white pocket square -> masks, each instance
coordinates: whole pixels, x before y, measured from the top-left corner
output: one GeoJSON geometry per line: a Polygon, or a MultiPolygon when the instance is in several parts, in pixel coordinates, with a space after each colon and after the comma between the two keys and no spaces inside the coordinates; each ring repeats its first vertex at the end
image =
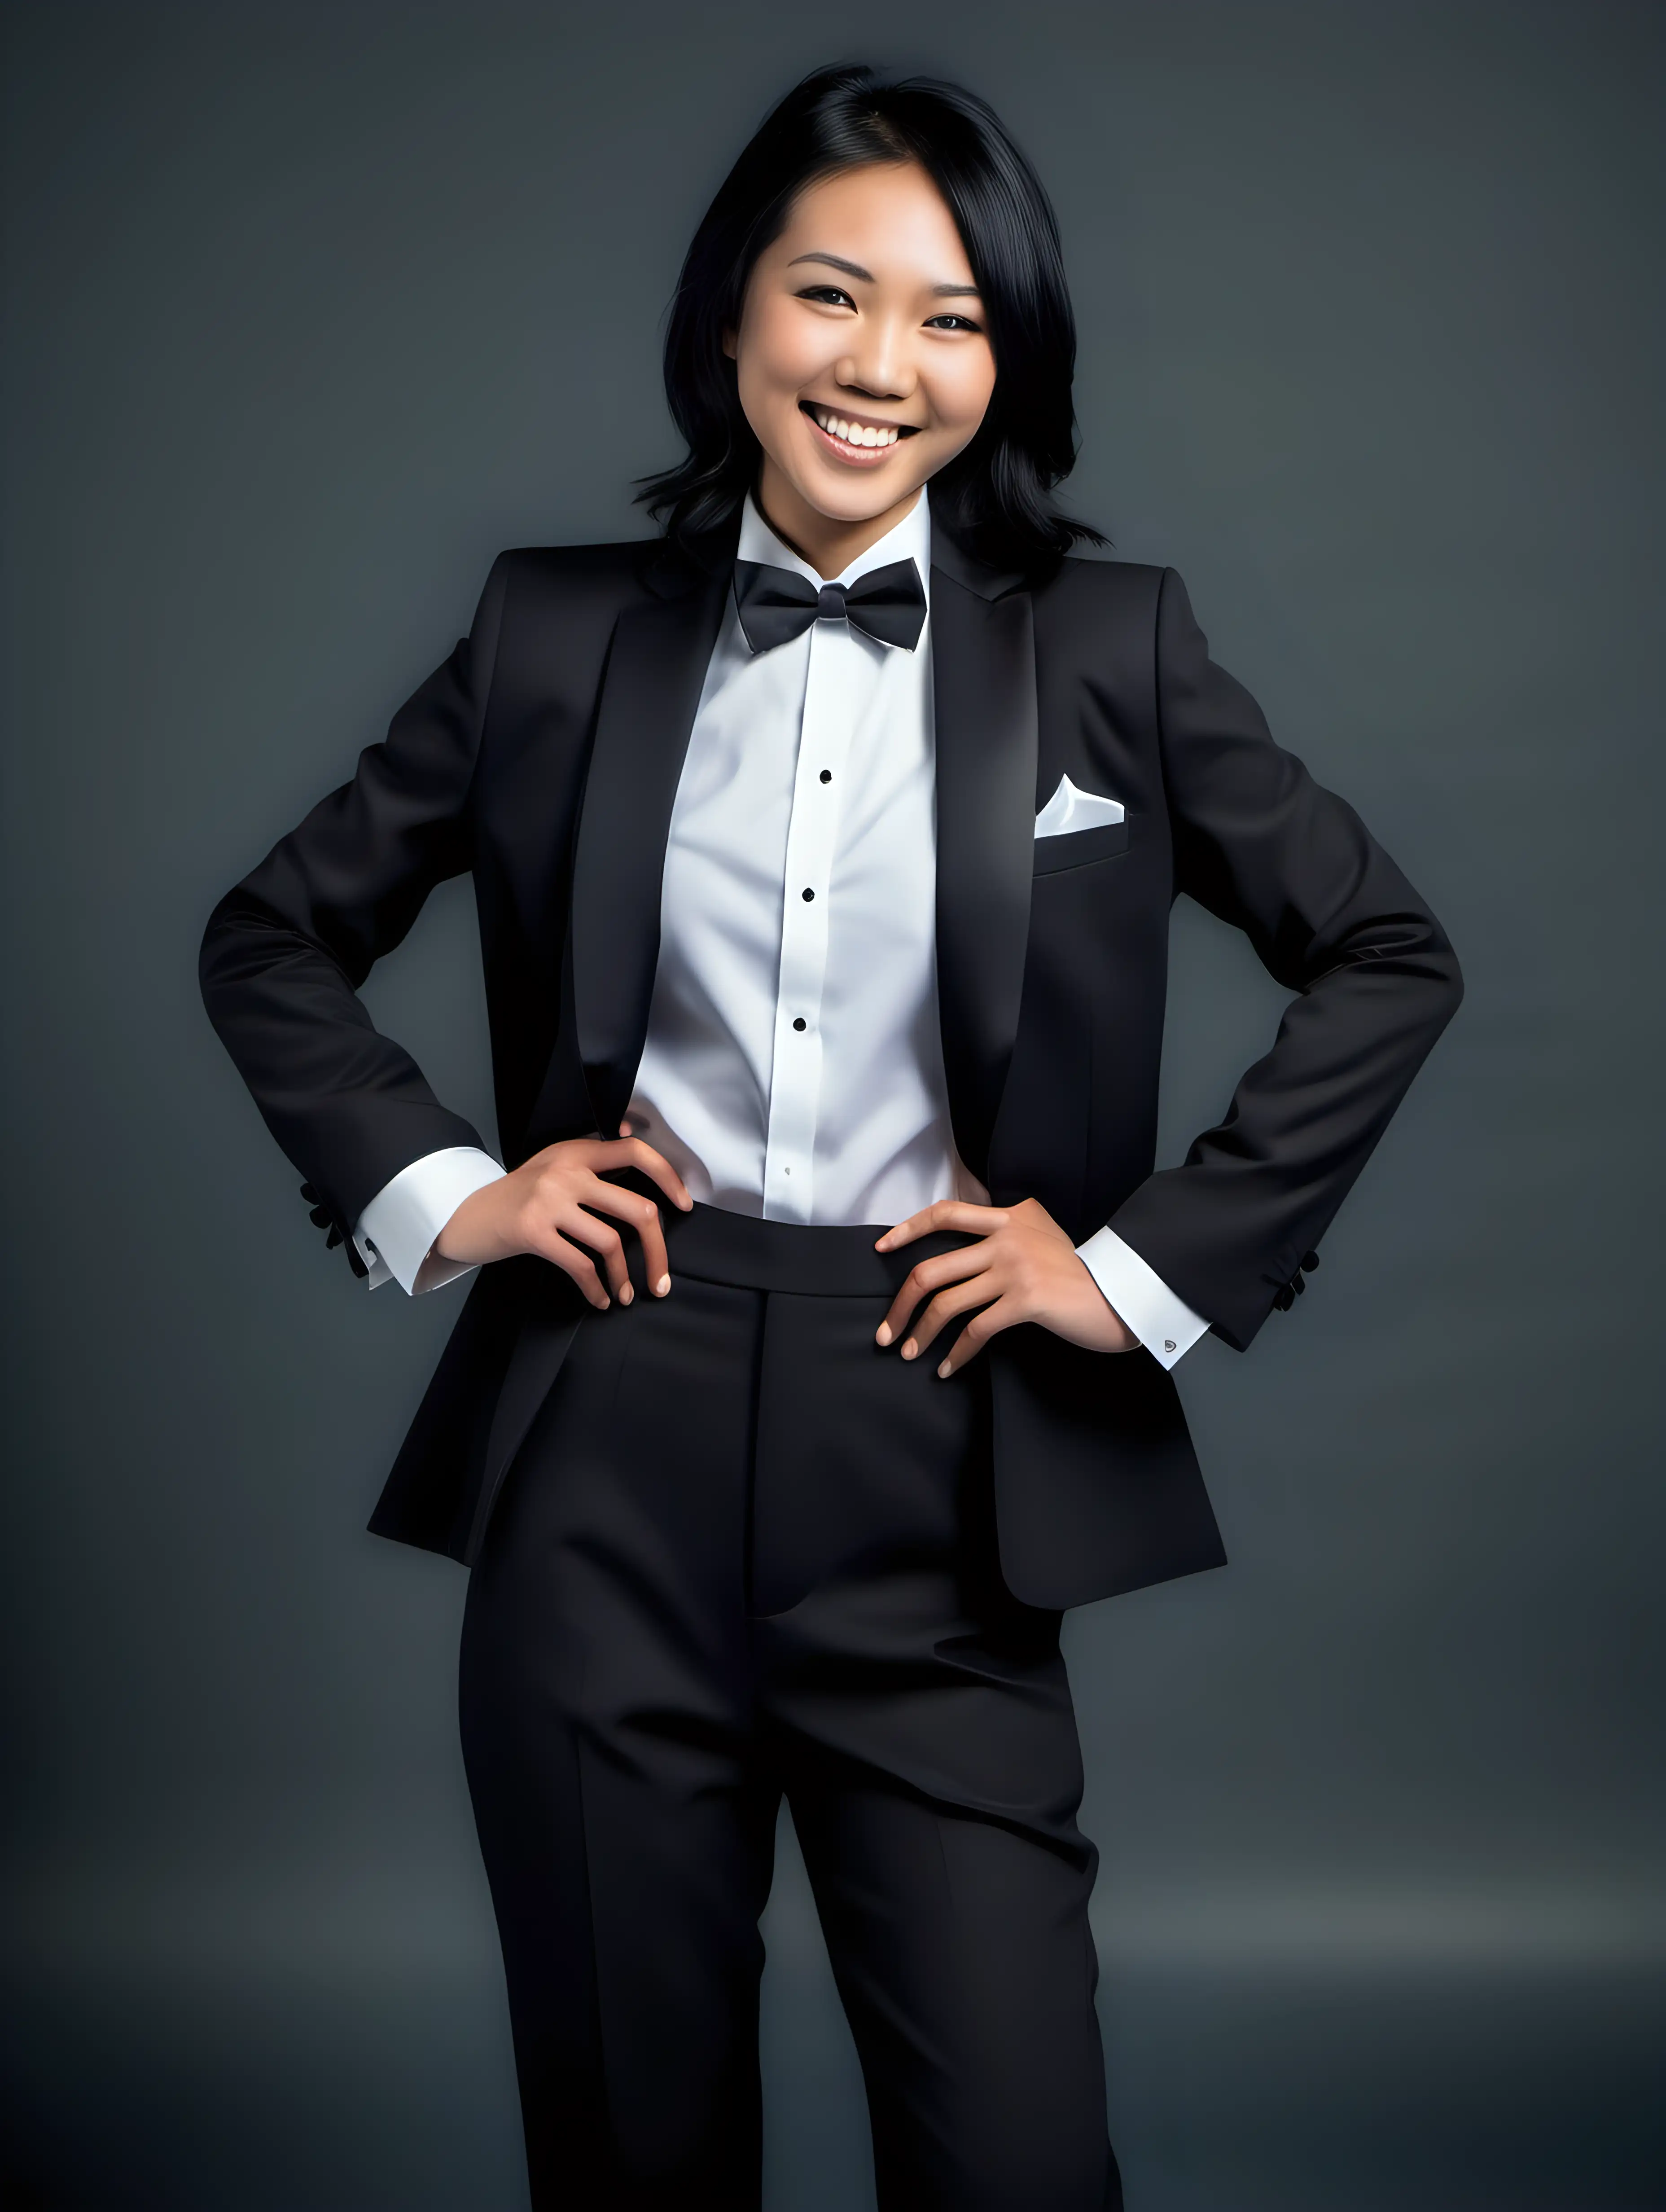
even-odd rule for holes
{"type": "Polygon", "coordinates": [[[1037,839],[1098,827],[1123,821],[1125,811],[1122,801],[1081,791],[1064,775],[1052,796],[1035,819],[1035,836],[1037,839]]]}

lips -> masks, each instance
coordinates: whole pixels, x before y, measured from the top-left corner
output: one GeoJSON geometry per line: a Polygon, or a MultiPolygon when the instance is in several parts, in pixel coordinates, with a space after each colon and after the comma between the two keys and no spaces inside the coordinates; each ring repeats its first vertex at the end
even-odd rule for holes
{"type": "Polygon", "coordinates": [[[848,465],[873,466],[905,438],[915,434],[916,426],[850,416],[816,403],[800,402],[800,409],[827,449],[848,465]]]}

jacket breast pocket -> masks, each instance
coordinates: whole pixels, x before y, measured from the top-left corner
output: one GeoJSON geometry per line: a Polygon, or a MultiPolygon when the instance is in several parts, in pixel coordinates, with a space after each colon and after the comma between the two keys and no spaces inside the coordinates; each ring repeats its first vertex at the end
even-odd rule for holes
{"type": "Polygon", "coordinates": [[[1068,869],[1124,852],[1128,846],[1131,823],[1127,820],[1035,839],[1033,872],[1037,876],[1068,869]]]}

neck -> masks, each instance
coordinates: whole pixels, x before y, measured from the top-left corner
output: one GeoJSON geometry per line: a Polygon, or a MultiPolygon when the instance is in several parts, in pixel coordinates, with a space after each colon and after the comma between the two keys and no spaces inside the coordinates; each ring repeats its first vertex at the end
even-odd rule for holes
{"type": "Polygon", "coordinates": [[[921,486],[877,516],[848,521],[824,514],[806,502],[766,454],[754,500],[769,526],[825,580],[835,578],[910,514],[924,491],[921,486]]]}

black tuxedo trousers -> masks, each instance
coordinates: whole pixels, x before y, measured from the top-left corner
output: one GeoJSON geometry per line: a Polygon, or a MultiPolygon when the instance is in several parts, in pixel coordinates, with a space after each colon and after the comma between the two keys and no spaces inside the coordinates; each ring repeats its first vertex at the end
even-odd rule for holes
{"type": "Polygon", "coordinates": [[[780,1798],[788,1799],[867,2087],[879,2206],[898,2212],[1099,2212],[1122,2201],[1107,2128],[1088,1904],[1097,1853],[1075,1825],[1083,1777],[1055,1613],[1018,1601],[1002,1583],[995,1540],[987,1361],[940,1381],[938,1346],[913,1364],[875,1346],[874,1330],[914,1261],[966,1240],[941,1235],[894,1255],[872,1249],[881,1228],[801,1227],[696,1208],[664,1208],[673,1290],[654,1299],[633,1252],[634,1303],[587,1314],[510,1469],[470,1580],[460,1657],[460,1708],[466,1769],[502,1937],[537,2212],[757,2206],[760,2189],[759,1937],[780,1798]]]}

